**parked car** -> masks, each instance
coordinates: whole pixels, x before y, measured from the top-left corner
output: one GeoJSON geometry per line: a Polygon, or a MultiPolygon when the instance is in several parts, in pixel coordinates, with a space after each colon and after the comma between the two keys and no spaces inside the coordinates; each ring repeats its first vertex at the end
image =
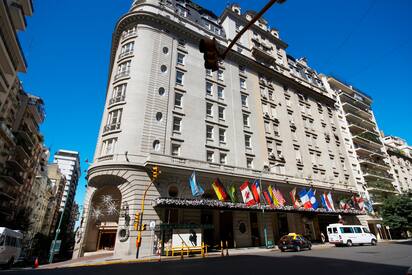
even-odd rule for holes
{"type": "Polygon", "coordinates": [[[310,250],[311,250],[312,245],[310,241],[301,235],[299,234],[294,233],[290,233],[287,235],[282,236],[278,243],[278,248],[283,252],[290,249],[294,250],[298,252],[302,249],[306,248],[310,250]]]}
{"type": "Polygon", "coordinates": [[[366,244],[377,245],[377,240],[376,236],[369,231],[369,229],[364,226],[358,225],[349,225],[335,224],[331,224],[327,227],[327,231],[329,243],[335,244],[335,246],[345,245],[350,247],[355,244],[361,245],[366,244]]]}
{"type": "Polygon", "coordinates": [[[412,265],[408,270],[406,274],[407,275],[412,275],[412,265]]]}

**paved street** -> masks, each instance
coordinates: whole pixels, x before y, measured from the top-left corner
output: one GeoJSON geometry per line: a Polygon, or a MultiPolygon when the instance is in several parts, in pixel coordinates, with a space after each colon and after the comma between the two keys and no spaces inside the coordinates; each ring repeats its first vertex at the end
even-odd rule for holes
{"type": "Polygon", "coordinates": [[[182,261],[164,261],[160,263],[141,263],[69,268],[42,270],[12,270],[6,272],[9,274],[54,274],[58,275],[62,274],[115,274],[119,275],[134,274],[169,275],[200,274],[217,274],[223,272],[229,274],[267,274],[271,273],[282,274],[357,274],[361,275],[370,274],[405,274],[408,267],[412,265],[412,241],[402,243],[382,243],[375,247],[369,246],[359,246],[350,248],[344,247],[326,247],[315,249],[311,251],[293,252],[263,252],[256,255],[245,255],[199,259],[186,259],[182,261]]]}

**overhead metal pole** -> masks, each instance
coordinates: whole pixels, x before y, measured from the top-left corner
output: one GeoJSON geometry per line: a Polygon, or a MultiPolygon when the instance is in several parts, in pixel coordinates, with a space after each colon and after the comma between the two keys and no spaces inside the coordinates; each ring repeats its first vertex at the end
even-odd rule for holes
{"type": "Polygon", "coordinates": [[[263,14],[276,2],[280,3],[281,4],[285,2],[287,0],[270,0],[254,18],[244,27],[242,29],[234,38],[232,41],[220,57],[223,59],[224,59],[229,51],[239,39],[247,29],[251,27],[258,19],[260,19],[263,14]]]}

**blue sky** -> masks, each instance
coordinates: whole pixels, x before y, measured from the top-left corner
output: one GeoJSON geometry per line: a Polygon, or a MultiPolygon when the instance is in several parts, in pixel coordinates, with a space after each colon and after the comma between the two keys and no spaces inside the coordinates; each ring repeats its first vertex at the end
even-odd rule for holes
{"type": "MultiPolygon", "coordinates": [[[[339,1],[317,0],[306,1],[298,0],[287,0],[285,4],[272,7],[265,16],[271,26],[278,29],[282,40],[289,44],[288,53],[296,57],[308,57],[309,65],[319,72],[335,75],[352,84],[373,97],[374,101],[373,107],[380,129],[387,134],[400,136],[412,143],[411,111],[412,91],[408,83],[411,79],[412,49],[412,1],[404,0],[387,1],[381,0],[357,0],[339,1]]],[[[34,15],[28,19],[28,29],[20,34],[21,42],[28,64],[28,73],[20,75],[26,91],[42,97],[45,101],[46,119],[41,128],[45,136],[45,141],[53,153],[59,149],[77,150],[81,153],[82,169],[82,177],[77,190],[76,201],[82,205],[85,189],[86,159],[92,161],[104,104],[108,72],[109,54],[111,43],[111,36],[117,19],[129,9],[132,0],[34,0],[34,15]]],[[[215,0],[200,0],[196,2],[220,15],[227,2],[215,0]]],[[[238,0],[243,10],[259,10],[267,1],[238,0]]]]}

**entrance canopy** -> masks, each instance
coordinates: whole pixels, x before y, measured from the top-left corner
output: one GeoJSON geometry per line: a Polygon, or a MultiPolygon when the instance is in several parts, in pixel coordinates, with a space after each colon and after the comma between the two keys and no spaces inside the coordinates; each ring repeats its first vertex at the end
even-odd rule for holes
{"type": "Polygon", "coordinates": [[[353,209],[338,209],[335,211],[329,211],[323,208],[312,209],[307,209],[303,207],[296,208],[292,206],[288,205],[284,206],[272,206],[265,204],[256,204],[248,207],[245,203],[236,203],[211,199],[193,199],[171,198],[158,198],[153,201],[154,207],[165,208],[190,208],[209,209],[240,210],[271,211],[298,212],[306,212],[328,214],[343,214],[364,215],[367,213],[364,211],[353,209]]]}

